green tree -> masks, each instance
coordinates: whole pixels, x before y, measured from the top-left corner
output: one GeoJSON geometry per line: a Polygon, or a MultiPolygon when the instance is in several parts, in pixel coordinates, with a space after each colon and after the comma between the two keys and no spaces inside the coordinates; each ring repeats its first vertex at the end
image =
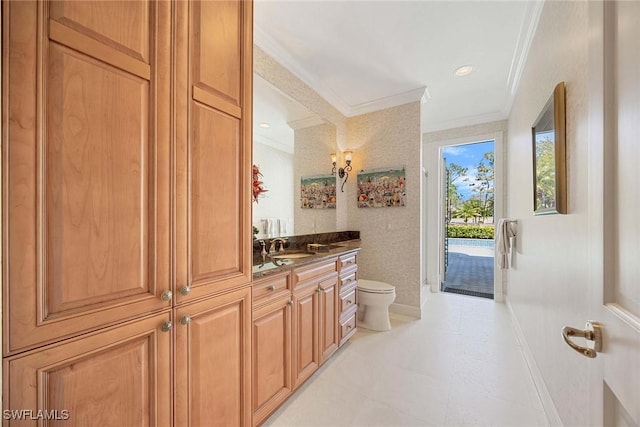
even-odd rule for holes
{"type": "Polygon", "coordinates": [[[537,208],[551,208],[555,206],[555,149],[553,140],[546,136],[536,141],[536,194],[537,208]]]}
{"type": "Polygon", "coordinates": [[[474,224],[477,218],[481,215],[482,203],[479,199],[471,199],[465,201],[461,206],[455,213],[457,218],[463,218],[465,223],[468,223],[468,218],[473,218],[474,224]]]}
{"type": "Polygon", "coordinates": [[[459,192],[455,183],[459,178],[463,176],[468,172],[468,168],[459,165],[455,163],[449,163],[446,167],[446,171],[449,177],[448,182],[447,195],[448,199],[447,214],[447,219],[446,217],[447,225],[451,220],[453,211],[457,209],[462,196],[459,192]]]}
{"type": "Polygon", "coordinates": [[[494,153],[492,151],[484,154],[477,167],[476,181],[470,185],[481,202],[480,214],[483,224],[486,217],[493,216],[494,190],[494,179],[495,175],[494,170],[494,153]]]}

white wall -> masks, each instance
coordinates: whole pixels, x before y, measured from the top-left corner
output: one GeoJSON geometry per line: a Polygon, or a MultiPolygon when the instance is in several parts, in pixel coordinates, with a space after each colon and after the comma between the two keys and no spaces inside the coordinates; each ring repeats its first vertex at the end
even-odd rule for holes
{"type": "Polygon", "coordinates": [[[545,3],[509,119],[507,178],[507,215],[518,219],[518,231],[516,251],[513,257],[513,268],[508,271],[508,301],[526,341],[524,346],[533,358],[534,372],[538,371],[563,423],[568,426],[588,425],[595,420],[589,420],[587,381],[591,360],[578,355],[563,342],[559,333],[564,325],[582,326],[588,318],[587,284],[588,258],[587,250],[588,226],[588,190],[587,184],[588,100],[588,2],[550,2],[545,3]],[[531,126],[559,81],[566,82],[568,201],[568,215],[534,216],[532,202],[533,195],[531,126]]]}
{"type": "Polygon", "coordinates": [[[260,231],[258,238],[267,237],[263,232],[261,218],[276,218],[287,221],[288,234],[293,234],[294,224],[294,167],[293,154],[285,152],[258,142],[254,140],[253,153],[253,164],[259,166],[264,188],[268,191],[259,196],[258,202],[253,202],[252,222],[260,231]]]}

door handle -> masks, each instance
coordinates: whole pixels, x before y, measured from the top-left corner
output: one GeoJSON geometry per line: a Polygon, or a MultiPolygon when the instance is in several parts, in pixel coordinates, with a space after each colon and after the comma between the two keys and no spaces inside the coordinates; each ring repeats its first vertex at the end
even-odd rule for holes
{"type": "Polygon", "coordinates": [[[562,335],[565,342],[572,348],[584,356],[591,358],[595,358],[598,352],[602,352],[602,332],[599,323],[592,321],[588,321],[584,330],[577,329],[569,326],[562,327],[562,335]],[[582,337],[589,341],[594,341],[594,347],[592,348],[581,346],[572,341],[570,337],[582,337]]]}

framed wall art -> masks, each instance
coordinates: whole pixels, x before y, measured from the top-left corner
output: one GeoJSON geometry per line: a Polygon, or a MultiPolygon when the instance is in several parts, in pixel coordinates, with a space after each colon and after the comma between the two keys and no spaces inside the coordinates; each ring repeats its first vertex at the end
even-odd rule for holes
{"type": "Polygon", "coordinates": [[[331,174],[329,175],[324,175],[301,177],[301,208],[306,209],[336,209],[336,176],[331,174]]]}
{"type": "Polygon", "coordinates": [[[399,207],[406,205],[406,175],[405,166],[399,167],[381,168],[359,171],[357,177],[358,190],[357,207],[362,208],[399,207]]]}
{"type": "Polygon", "coordinates": [[[565,85],[562,81],[556,86],[552,95],[545,105],[532,127],[533,179],[533,206],[535,215],[556,214],[567,214],[566,144],[565,117],[565,85]]]}

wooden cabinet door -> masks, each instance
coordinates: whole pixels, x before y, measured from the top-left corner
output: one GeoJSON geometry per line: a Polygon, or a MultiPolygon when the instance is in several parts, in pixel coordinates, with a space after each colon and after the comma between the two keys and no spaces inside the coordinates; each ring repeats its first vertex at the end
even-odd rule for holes
{"type": "Polygon", "coordinates": [[[338,328],[339,308],[338,278],[338,274],[334,273],[328,277],[321,280],[318,286],[319,291],[319,340],[320,364],[324,363],[337,349],[340,341],[338,328]]]}
{"type": "Polygon", "coordinates": [[[252,401],[253,417],[253,424],[258,425],[290,395],[292,390],[291,346],[292,301],[288,296],[254,309],[253,316],[252,343],[252,359],[253,397],[252,401]]]}
{"type": "Polygon", "coordinates": [[[182,113],[176,117],[176,246],[178,303],[187,302],[228,289],[250,283],[252,274],[251,265],[252,239],[251,219],[252,87],[252,1],[179,1],[175,3],[177,32],[175,54],[176,92],[175,96],[176,108],[182,113]]]}
{"type": "Polygon", "coordinates": [[[293,359],[294,388],[296,388],[306,380],[319,366],[318,337],[318,322],[319,318],[318,314],[319,304],[318,305],[319,290],[317,286],[317,282],[312,282],[310,285],[301,287],[295,291],[293,295],[294,311],[294,322],[293,359]]]}
{"type": "Polygon", "coordinates": [[[176,308],[175,325],[176,346],[175,353],[175,425],[183,427],[195,426],[247,426],[251,424],[251,287],[247,287],[176,308]]]}
{"type": "Polygon", "coordinates": [[[171,3],[139,0],[130,2],[61,0],[54,2],[3,1],[3,76],[6,84],[3,93],[3,180],[4,204],[3,276],[5,284],[4,355],[11,354],[170,306],[159,298],[170,286],[169,218],[170,118],[171,3]]]}
{"type": "Polygon", "coordinates": [[[41,426],[43,421],[37,421],[37,410],[43,410],[51,419],[43,425],[61,425],[114,427],[131,426],[171,426],[171,332],[161,331],[162,324],[170,320],[170,314],[166,312],[154,316],[43,348],[38,351],[16,357],[4,359],[4,409],[18,414],[20,410],[33,410],[31,414],[23,413],[23,419],[5,421],[2,425],[41,426]]]}

